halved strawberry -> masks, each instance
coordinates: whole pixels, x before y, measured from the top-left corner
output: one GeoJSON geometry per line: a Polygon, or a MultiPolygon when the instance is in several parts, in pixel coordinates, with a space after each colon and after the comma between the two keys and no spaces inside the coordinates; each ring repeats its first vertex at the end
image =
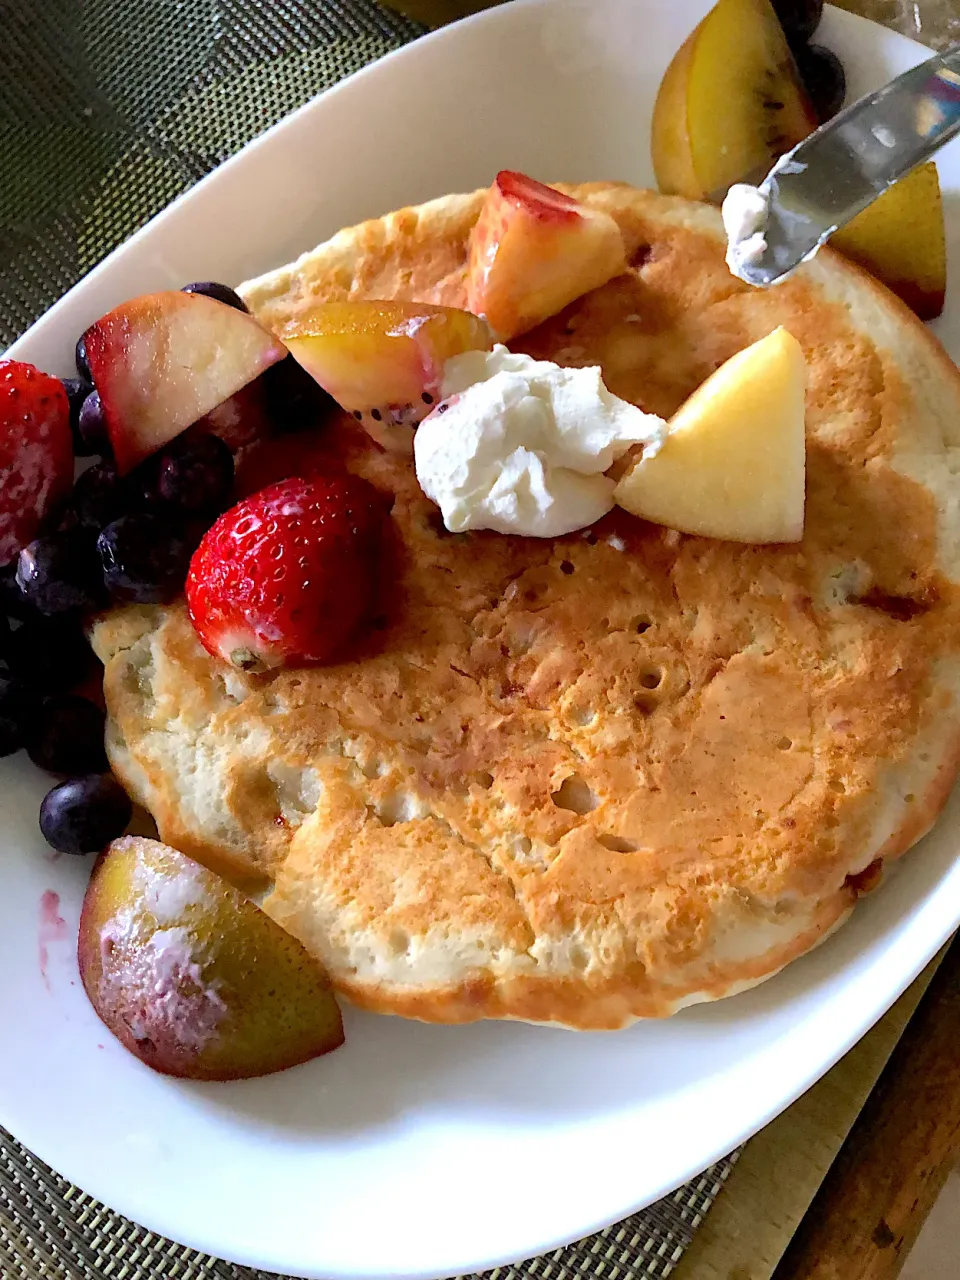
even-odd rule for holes
{"type": "Polygon", "coordinates": [[[492,184],[471,237],[467,277],[467,300],[470,311],[485,317],[498,337],[505,341],[540,324],[584,294],[599,287],[627,268],[622,234],[613,218],[520,173],[502,170],[492,184]]]}
{"type": "Polygon", "coordinates": [[[346,472],[285,480],[254,494],[226,512],[205,535],[191,563],[186,589],[189,614],[203,646],[213,655],[245,671],[260,672],[269,668],[323,663],[342,656],[348,644],[361,627],[373,603],[385,505],[377,491],[364,480],[346,472]]]}
{"type": "Polygon", "coordinates": [[[24,546],[35,537],[43,521],[58,501],[69,492],[73,480],[74,458],[67,396],[62,382],[23,362],[0,360],[0,566],[9,564],[24,546]]]}
{"type": "Polygon", "coordinates": [[[100,399],[118,469],[122,475],[244,387],[286,354],[281,344],[250,315],[204,295],[172,290],[136,297],[101,318],[83,334],[87,360],[100,399]]]}
{"type": "Polygon", "coordinates": [[[494,342],[488,324],[469,312],[429,304],[382,301],[326,302],[284,327],[280,336],[292,355],[343,408],[351,412],[385,449],[409,452],[412,446],[412,428],[427,415],[439,397],[445,361],[469,350],[489,350],[494,342]]]}

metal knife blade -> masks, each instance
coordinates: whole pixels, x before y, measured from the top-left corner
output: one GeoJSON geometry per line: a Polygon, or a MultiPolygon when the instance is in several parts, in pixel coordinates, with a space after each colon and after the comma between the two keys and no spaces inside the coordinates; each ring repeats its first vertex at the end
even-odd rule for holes
{"type": "Polygon", "coordinates": [[[850,105],[779,160],[759,186],[770,207],[763,231],[766,248],[738,264],[737,275],[751,284],[763,287],[776,283],[809,257],[837,230],[852,219],[902,177],[930,157],[960,131],[960,44],[955,45],[850,105]]]}

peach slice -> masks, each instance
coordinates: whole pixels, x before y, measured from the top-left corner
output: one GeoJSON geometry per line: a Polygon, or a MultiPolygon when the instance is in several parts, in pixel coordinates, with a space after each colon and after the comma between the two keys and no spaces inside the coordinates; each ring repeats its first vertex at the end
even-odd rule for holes
{"type": "Polygon", "coordinates": [[[499,338],[505,341],[538,325],[584,294],[598,288],[627,268],[621,231],[612,217],[519,173],[501,171],[490,188],[471,238],[467,277],[467,300],[470,310],[485,317],[499,338]]]}
{"type": "Polygon", "coordinates": [[[660,191],[699,200],[724,193],[734,182],[754,179],[817,127],[816,112],[801,84],[795,62],[769,0],[719,0],[677,52],[661,83],[653,114],[651,142],[654,169],[660,191]]]}
{"type": "Polygon", "coordinates": [[[164,291],[133,298],[100,319],[84,333],[87,358],[100,399],[118,469],[124,474],[252,381],[286,354],[280,342],[249,315],[203,295],[164,291]]]}
{"type": "Polygon", "coordinates": [[[360,420],[376,441],[389,450],[407,452],[412,448],[412,428],[427,415],[440,396],[444,365],[450,357],[472,350],[489,350],[494,339],[487,322],[466,311],[428,304],[383,301],[325,302],[282,328],[282,340],[298,363],[344,408],[360,420]]]}
{"type": "Polygon", "coordinates": [[[923,320],[933,319],[943,311],[946,283],[946,248],[943,209],[936,164],[929,162],[910,173],[830,239],[829,245],[863,267],[889,288],[923,320]]]}

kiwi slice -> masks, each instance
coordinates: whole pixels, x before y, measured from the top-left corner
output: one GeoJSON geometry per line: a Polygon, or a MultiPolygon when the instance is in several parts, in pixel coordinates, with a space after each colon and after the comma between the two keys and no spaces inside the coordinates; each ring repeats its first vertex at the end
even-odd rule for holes
{"type": "Polygon", "coordinates": [[[816,128],[817,118],[770,0],[719,0],[677,53],[662,82],[654,113],[652,144],[655,171],[661,190],[701,199],[721,194],[735,181],[754,178],[816,128]]]}

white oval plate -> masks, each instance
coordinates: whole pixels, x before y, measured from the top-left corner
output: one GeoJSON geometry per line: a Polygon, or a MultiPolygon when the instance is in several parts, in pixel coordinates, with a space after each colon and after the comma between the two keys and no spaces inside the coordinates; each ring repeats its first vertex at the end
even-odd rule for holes
{"type": "MultiPolygon", "coordinates": [[[[102,1029],[80,989],[73,946],[88,863],[48,857],[36,827],[44,780],[29,764],[17,759],[0,769],[0,1026],[0,1123],[73,1182],[156,1232],[247,1265],[310,1277],[431,1277],[469,1272],[535,1254],[594,1231],[661,1197],[749,1136],[812,1084],[877,1020],[960,923],[960,867],[954,830],[959,802],[883,890],[862,904],[849,924],[817,951],[754,992],[617,1034],[579,1034],[505,1023],[445,1029],[347,1011],[347,1047],[329,1058],[263,1081],[216,1086],[176,1083],[142,1068],[102,1029]],[[48,889],[59,894],[65,927],[55,929],[40,902],[48,889]]],[[[13,350],[53,372],[68,373],[75,338],[87,324],[125,297],[201,277],[237,281],[287,260],[352,221],[437,195],[487,184],[499,167],[518,167],[546,180],[616,178],[649,184],[648,125],[658,82],[673,52],[709,6],[707,0],[525,0],[440,31],[343,83],[278,126],[167,210],[54,307],[13,350]]],[[[825,16],[822,37],[843,56],[852,92],[861,93],[921,58],[923,49],[876,26],[834,10],[825,16]]],[[[953,249],[960,241],[960,154],[953,148],[941,158],[953,249]]],[[[940,334],[960,353],[960,277],[954,274],[940,334]]]]}

